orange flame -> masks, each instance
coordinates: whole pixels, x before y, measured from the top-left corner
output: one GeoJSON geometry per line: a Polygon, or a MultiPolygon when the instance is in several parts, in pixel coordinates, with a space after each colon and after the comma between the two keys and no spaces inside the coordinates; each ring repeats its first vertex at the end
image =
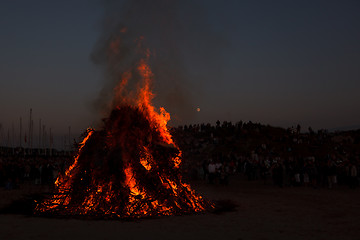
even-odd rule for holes
{"type": "MultiPolygon", "coordinates": [[[[148,134],[141,129],[134,128],[130,134],[126,126],[119,129],[117,125],[107,129],[104,136],[91,129],[87,129],[87,135],[80,144],[78,152],[72,165],[66,170],[64,175],[59,175],[55,183],[57,192],[52,197],[37,205],[36,212],[57,212],[83,215],[99,214],[117,217],[138,217],[156,215],[169,215],[180,211],[180,210],[197,212],[204,211],[207,204],[200,196],[196,195],[189,185],[182,182],[179,172],[179,167],[181,163],[181,152],[176,145],[167,127],[171,115],[161,106],[158,111],[152,104],[154,95],[151,91],[151,83],[154,76],[148,63],[151,51],[146,50],[145,57],[138,62],[136,69],[141,78],[141,83],[135,101],[130,93],[126,92],[126,86],[133,77],[133,72],[130,70],[121,74],[121,78],[114,91],[116,108],[120,109],[125,104],[132,104],[131,109],[139,110],[148,123],[152,131],[158,134],[148,134]],[[89,140],[100,136],[105,139],[100,148],[113,149],[119,145],[120,149],[134,149],[139,150],[135,156],[128,152],[116,152],[116,160],[122,159],[123,171],[115,175],[111,175],[109,180],[103,179],[109,176],[96,176],[97,172],[93,168],[98,160],[103,164],[96,154],[93,158],[95,163],[85,161],[85,170],[79,163],[79,159],[83,154],[85,146],[89,145],[86,150],[97,147],[98,142],[89,140]],[[170,149],[163,150],[175,149],[171,156],[168,160],[171,168],[175,169],[176,176],[168,175],[166,171],[162,171],[161,167],[154,156],[156,152],[150,147],[154,144],[170,149]],[[157,185],[164,187],[166,191],[160,194],[169,194],[169,198],[174,199],[172,203],[168,198],[158,198],[156,188],[147,189],[144,184],[144,180],[138,178],[137,165],[147,174],[156,175],[150,180],[161,184],[157,185]],[[83,196],[77,196],[74,187],[74,182],[80,182],[85,189],[81,189],[83,196]],[[118,193],[124,192],[123,188],[130,192],[124,197],[118,193]],[[130,139],[135,139],[133,143],[127,144],[130,139]],[[76,198],[78,202],[74,202],[74,195],[76,198]]],[[[120,40],[116,39],[110,43],[110,50],[115,54],[119,54],[120,40]]],[[[132,119],[124,118],[128,121],[135,121],[132,119]]],[[[127,32],[124,28],[123,33],[127,32]]]]}

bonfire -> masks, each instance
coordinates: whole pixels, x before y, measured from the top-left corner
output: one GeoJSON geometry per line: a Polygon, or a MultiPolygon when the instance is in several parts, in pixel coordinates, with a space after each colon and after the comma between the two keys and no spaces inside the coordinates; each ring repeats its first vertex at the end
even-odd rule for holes
{"type": "MultiPolygon", "coordinates": [[[[103,120],[103,124],[98,130],[88,129],[82,141],[72,164],[66,171],[57,178],[53,195],[37,204],[35,211],[38,214],[61,216],[84,216],[100,218],[133,218],[201,212],[213,206],[193,191],[189,184],[184,182],[180,173],[181,151],[173,140],[167,126],[170,116],[164,108],[156,109],[152,104],[153,95],[150,87],[153,78],[153,74],[148,63],[150,53],[147,49],[143,57],[134,64],[134,68],[122,73],[120,80],[114,91],[113,107],[108,116],[103,120]],[[126,87],[133,78],[140,79],[140,83],[135,93],[126,91],[126,87]]],[[[116,47],[116,40],[110,44],[111,48],[116,47]]]]}

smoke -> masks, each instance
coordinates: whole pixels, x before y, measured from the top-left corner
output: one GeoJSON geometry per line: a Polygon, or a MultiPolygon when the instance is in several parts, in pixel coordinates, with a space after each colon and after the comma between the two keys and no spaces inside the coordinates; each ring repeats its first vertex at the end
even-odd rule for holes
{"type": "MultiPolygon", "coordinates": [[[[111,108],[109,104],[113,98],[113,90],[125,72],[132,68],[137,61],[144,56],[138,52],[139,44],[150,50],[151,54],[149,62],[154,74],[153,92],[155,93],[154,103],[156,107],[163,106],[171,115],[172,119],[171,124],[175,125],[191,120],[196,112],[196,107],[193,101],[194,94],[199,94],[199,88],[190,81],[190,75],[185,64],[186,53],[192,51],[196,54],[209,54],[202,45],[206,45],[208,37],[204,14],[200,12],[200,7],[189,1],[161,0],[140,0],[122,1],[108,0],[103,2],[104,12],[102,23],[102,32],[91,55],[92,61],[103,68],[105,77],[105,82],[94,105],[97,110],[104,114],[111,108]],[[109,56],[109,46],[114,54],[109,56]]],[[[127,92],[131,92],[136,86],[137,79],[133,78],[128,84],[127,92]]]]}

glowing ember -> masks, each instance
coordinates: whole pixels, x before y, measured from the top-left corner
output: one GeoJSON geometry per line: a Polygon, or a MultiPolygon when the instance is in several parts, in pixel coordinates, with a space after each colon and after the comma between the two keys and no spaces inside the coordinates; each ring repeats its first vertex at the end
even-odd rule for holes
{"type": "MultiPolygon", "coordinates": [[[[80,147],[72,165],[66,170],[65,174],[59,176],[55,183],[56,189],[53,196],[38,204],[35,212],[41,214],[66,215],[84,215],[93,217],[122,218],[177,214],[203,211],[212,205],[195,193],[188,184],[183,183],[180,172],[181,152],[174,142],[167,128],[167,123],[170,119],[170,115],[161,107],[158,112],[151,104],[153,96],[150,87],[153,75],[147,62],[150,55],[147,50],[146,57],[138,62],[135,71],[131,70],[122,74],[122,78],[115,90],[116,105],[100,130],[89,129],[80,147]],[[137,93],[135,99],[130,98],[131,94],[124,95],[125,87],[135,74],[140,76],[142,84],[137,93]]],[[[119,39],[111,43],[109,47],[114,54],[119,54],[119,39]]]]}

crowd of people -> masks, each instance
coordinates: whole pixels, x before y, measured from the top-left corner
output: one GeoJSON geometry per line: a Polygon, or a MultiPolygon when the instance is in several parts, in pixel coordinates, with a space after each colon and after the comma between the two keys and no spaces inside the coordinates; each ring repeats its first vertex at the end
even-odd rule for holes
{"type": "Polygon", "coordinates": [[[24,152],[7,153],[1,152],[0,157],[0,187],[10,190],[18,188],[25,183],[37,185],[52,185],[59,173],[59,172],[63,171],[66,166],[70,161],[70,157],[68,154],[56,155],[42,155],[34,153],[32,154],[24,154],[24,152]]]}
{"type": "Polygon", "coordinates": [[[356,188],[359,184],[360,148],[360,130],[353,131],[328,133],[325,129],[314,132],[310,127],[307,132],[302,132],[300,125],[287,129],[257,124],[251,122],[247,123],[239,122],[235,124],[228,122],[221,123],[218,121],[215,126],[204,124],[184,126],[172,129],[173,134],[180,148],[183,152],[183,170],[190,177],[194,179],[203,179],[210,183],[229,184],[229,177],[235,174],[242,174],[250,181],[256,180],[263,181],[265,185],[271,183],[281,187],[288,186],[311,186],[315,188],[325,187],[332,188],[337,185],[347,185],[352,188],[356,188]]]}
{"type": "MultiPolygon", "coordinates": [[[[351,189],[359,186],[360,148],[360,130],[330,133],[325,130],[313,131],[310,127],[307,132],[301,131],[301,125],[287,129],[249,122],[247,123],[239,122],[235,124],[228,122],[218,122],[214,126],[210,124],[200,124],[171,128],[171,132],[182,153],[182,170],[184,175],[193,179],[201,179],[211,184],[231,184],[231,176],[240,174],[250,181],[262,181],[266,184],[274,184],[280,187],[295,186],[310,186],[316,188],[332,188],[337,185],[348,185],[351,189]]],[[[48,155],[34,153],[26,155],[24,151],[0,151],[0,188],[13,189],[26,182],[34,184],[53,184],[58,174],[66,169],[73,160],[70,152],[58,154],[48,155]]]]}

